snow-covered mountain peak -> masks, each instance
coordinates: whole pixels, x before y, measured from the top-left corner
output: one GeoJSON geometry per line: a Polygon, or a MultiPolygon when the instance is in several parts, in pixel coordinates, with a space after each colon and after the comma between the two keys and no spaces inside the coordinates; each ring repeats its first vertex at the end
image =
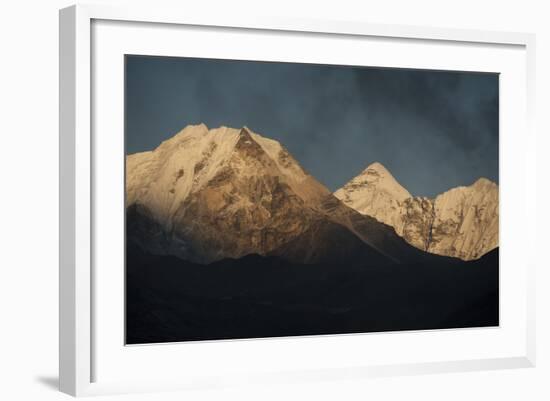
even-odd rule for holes
{"type": "Polygon", "coordinates": [[[411,244],[422,250],[442,255],[458,257],[467,260],[478,258],[498,246],[498,185],[485,178],[481,178],[471,185],[452,188],[432,199],[424,197],[413,197],[399,185],[387,170],[379,163],[374,163],[336,192],[335,196],[339,198],[345,203],[362,214],[370,216],[393,227],[398,234],[411,244]]]}
{"type": "Polygon", "coordinates": [[[230,175],[244,181],[248,180],[278,182],[287,186],[305,203],[314,203],[331,192],[304,171],[296,160],[278,142],[255,133],[247,127],[237,129],[223,126],[209,130],[204,124],[187,126],[173,137],[161,143],[155,150],[127,156],[127,205],[138,204],[145,205],[154,216],[155,220],[168,227],[173,216],[190,195],[212,186],[217,185],[230,175]]]}
{"type": "Polygon", "coordinates": [[[239,132],[237,141],[235,145],[235,149],[257,149],[258,152],[264,152],[263,148],[259,144],[252,136],[250,131],[244,126],[239,132]]]}
{"type": "Polygon", "coordinates": [[[380,221],[390,225],[398,224],[397,218],[392,211],[400,208],[402,202],[411,197],[410,193],[398,183],[388,170],[379,161],[371,164],[357,176],[352,179],[334,194],[339,199],[345,204],[363,214],[367,214],[375,218],[380,221]]]}
{"type": "Polygon", "coordinates": [[[490,180],[484,177],[481,177],[473,183],[471,187],[473,187],[479,189],[487,188],[487,189],[491,188],[495,189],[498,188],[498,185],[490,180]]]}
{"type": "Polygon", "coordinates": [[[375,194],[384,193],[386,200],[392,199],[399,202],[411,196],[407,190],[399,184],[387,169],[380,162],[376,162],[371,164],[358,175],[352,179],[342,188],[335,193],[336,196],[352,207],[361,212],[362,206],[355,202],[363,203],[363,207],[371,207],[376,200],[373,198],[375,194]]]}
{"type": "Polygon", "coordinates": [[[170,138],[162,142],[157,149],[165,151],[172,151],[178,148],[184,148],[186,152],[191,148],[200,148],[214,142],[218,146],[224,145],[222,147],[226,152],[230,151],[241,137],[251,138],[252,132],[247,126],[237,129],[225,126],[210,129],[203,123],[195,125],[188,125],[170,138]]]}
{"type": "Polygon", "coordinates": [[[178,144],[179,142],[191,139],[198,139],[208,134],[209,130],[207,126],[203,123],[195,125],[189,125],[184,128],[170,138],[162,142],[158,147],[170,147],[178,144]]]}
{"type": "Polygon", "coordinates": [[[236,129],[223,126],[208,130],[204,124],[187,127],[152,151],[129,155],[126,159],[127,206],[157,224],[162,233],[155,245],[166,250],[167,245],[176,254],[199,260],[210,260],[228,256],[235,257],[251,253],[264,253],[283,243],[292,232],[297,233],[306,228],[308,215],[319,215],[324,197],[331,196],[329,190],[308,174],[278,141],[266,138],[245,127],[236,129]],[[243,232],[242,238],[234,235],[235,230],[243,232]],[[210,243],[211,250],[200,249],[210,243]]]}
{"type": "Polygon", "coordinates": [[[366,167],[362,174],[372,174],[391,175],[387,169],[379,162],[375,162],[366,167]]]}

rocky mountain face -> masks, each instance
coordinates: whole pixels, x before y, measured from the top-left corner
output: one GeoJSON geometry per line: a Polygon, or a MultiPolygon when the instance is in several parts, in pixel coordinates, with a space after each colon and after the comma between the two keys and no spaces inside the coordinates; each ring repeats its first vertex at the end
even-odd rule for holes
{"type": "Polygon", "coordinates": [[[239,258],[249,254],[277,256],[298,263],[320,263],[328,260],[341,261],[367,260],[375,264],[425,262],[438,260],[433,254],[456,257],[466,260],[477,258],[498,245],[498,187],[486,180],[480,180],[470,187],[453,189],[433,199],[412,197],[379,162],[372,165],[334,194],[307,173],[280,143],[257,134],[247,128],[237,129],[222,127],[210,130],[202,124],[187,127],[152,151],[128,155],[126,161],[126,196],[128,241],[147,252],[158,255],[173,255],[186,260],[203,264],[227,258],[239,258]]]}
{"type": "Polygon", "coordinates": [[[477,259],[498,246],[499,206],[499,192],[496,184],[482,177],[470,186],[454,188],[432,199],[424,197],[413,197],[404,189],[380,163],[374,163],[333,194],[348,206],[365,215],[371,216],[395,229],[396,233],[418,249],[435,254],[455,257],[465,260],[477,259]]]}
{"type": "Polygon", "coordinates": [[[126,343],[131,344],[221,339],[490,326],[499,325],[498,248],[472,262],[438,254],[451,254],[466,258],[498,243],[498,199],[494,184],[482,179],[471,187],[454,189],[432,200],[412,197],[379,163],[370,167],[334,195],[305,171],[282,145],[247,129],[218,128],[209,130],[204,124],[187,127],[151,151],[127,155],[126,165],[126,343]]]}
{"type": "Polygon", "coordinates": [[[342,200],[345,204],[362,213],[373,217],[380,221],[389,225],[395,228],[399,226],[401,222],[400,211],[403,203],[406,199],[411,198],[411,194],[397,182],[381,163],[373,163],[360,174],[348,182],[345,186],[334,193],[337,198],[342,200]]]}
{"type": "Polygon", "coordinates": [[[204,125],[187,127],[152,151],[127,156],[126,180],[127,190],[127,226],[128,240],[149,253],[160,255],[174,255],[183,259],[199,263],[208,263],[226,258],[239,258],[249,254],[271,255],[302,263],[314,263],[327,260],[366,260],[380,264],[419,259],[423,256],[394,233],[393,229],[369,216],[365,216],[346,206],[303,169],[287,150],[276,141],[258,135],[247,128],[235,129],[224,127],[210,130],[204,125]]]}
{"type": "Polygon", "coordinates": [[[173,254],[186,259],[206,263],[226,257],[236,258],[251,253],[263,254],[283,244],[287,239],[306,230],[309,222],[317,218],[309,206],[318,203],[321,198],[330,194],[328,190],[306,173],[282,146],[275,142],[255,134],[246,128],[240,130],[223,127],[212,130],[203,125],[187,127],[153,151],[127,156],[127,206],[130,212],[138,215],[128,220],[143,225],[131,233],[139,243],[154,253],[173,254]]]}

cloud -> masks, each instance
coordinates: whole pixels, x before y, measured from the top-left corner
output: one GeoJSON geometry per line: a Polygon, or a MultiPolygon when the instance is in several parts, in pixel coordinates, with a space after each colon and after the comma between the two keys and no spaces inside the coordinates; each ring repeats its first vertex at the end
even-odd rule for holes
{"type": "Polygon", "coordinates": [[[128,56],[126,67],[126,136],[128,153],[151,149],[188,124],[203,122],[212,127],[223,125],[237,127],[247,125],[257,132],[282,142],[308,171],[332,190],[337,189],[373,161],[380,161],[412,194],[431,196],[458,185],[468,185],[482,175],[498,183],[498,75],[494,74],[354,67],[176,58],[128,56]]]}

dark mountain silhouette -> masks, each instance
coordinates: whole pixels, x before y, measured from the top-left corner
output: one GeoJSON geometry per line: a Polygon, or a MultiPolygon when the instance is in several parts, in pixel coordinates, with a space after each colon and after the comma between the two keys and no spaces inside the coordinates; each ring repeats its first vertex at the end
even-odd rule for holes
{"type": "Polygon", "coordinates": [[[190,126],[152,151],[127,156],[127,202],[128,238],[150,253],[172,255],[198,263],[209,263],[226,258],[237,258],[252,253],[264,255],[276,254],[284,258],[286,249],[292,262],[310,263],[320,257],[337,258],[346,251],[329,244],[328,232],[334,232],[333,242],[337,240],[341,246],[354,248],[354,252],[372,255],[376,252],[395,262],[404,262],[438,260],[439,256],[420,251],[398,236],[393,228],[347,206],[304,170],[288,151],[277,142],[253,133],[247,127],[237,130],[224,127],[208,131],[205,126],[190,126]],[[342,237],[361,240],[364,244],[346,245],[342,237]],[[297,250],[294,240],[304,243],[309,242],[309,250],[297,250]],[[325,235],[323,244],[314,242],[315,235],[325,235]]]}
{"type": "Polygon", "coordinates": [[[224,127],[211,131],[202,125],[188,127],[153,151],[127,156],[126,244],[126,331],[128,344],[177,341],[444,328],[498,325],[498,248],[475,261],[466,261],[421,251],[404,240],[392,227],[347,206],[307,173],[280,143],[253,133],[247,128],[236,130],[224,127]]]}
{"type": "Polygon", "coordinates": [[[377,265],[387,265],[393,263],[393,260],[373,247],[368,245],[346,227],[328,220],[323,219],[313,222],[306,231],[269,253],[270,256],[276,256],[294,263],[301,263],[308,264],[323,263],[328,264],[337,263],[377,265]]]}
{"type": "Polygon", "coordinates": [[[127,273],[127,344],[197,340],[349,333],[492,326],[499,325],[498,302],[498,248],[476,261],[444,264],[394,264],[378,266],[343,263],[297,264],[272,256],[248,255],[239,259],[227,259],[205,266],[184,261],[176,257],[144,254],[139,248],[133,247],[128,250],[127,273]]]}

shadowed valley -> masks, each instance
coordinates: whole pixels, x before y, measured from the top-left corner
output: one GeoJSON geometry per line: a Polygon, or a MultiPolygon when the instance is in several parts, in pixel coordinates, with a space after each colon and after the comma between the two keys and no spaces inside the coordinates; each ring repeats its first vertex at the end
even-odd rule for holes
{"type": "Polygon", "coordinates": [[[371,185],[363,191],[358,180],[334,195],[303,168],[281,144],[248,130],[223,127],[210,130],[205,125],[189,126],[154,150],[127,156],[126,236],[127,342],[133,344],[157,342],[325,334],[489,326],[498,325],[498,248],[491,244],[468,252],[464,247],[474,243],[478,230],[495,220],[475,218],[490,209],[478,207],[478,202],[494,199],[485,195],[476,197],[464,191],[445,203],[444,217],[459,215],[449,208],[459,205],[462,216],[475,209],[478,214],[464,219],[468,232],[456,235],[465,224],[458,222],[451,240],[438,242],[460,250],[463,259],[445,251],[432,252],[419,246],[394,225],[408,214],[400,212],[410,197],[395,187],[379,186],[398,217],[391,217],[389,212],[369,214],[368,205],[373,205],[371,185]],[[368,194],[366,203],[359,199],[364,191],[368,194]]]}

